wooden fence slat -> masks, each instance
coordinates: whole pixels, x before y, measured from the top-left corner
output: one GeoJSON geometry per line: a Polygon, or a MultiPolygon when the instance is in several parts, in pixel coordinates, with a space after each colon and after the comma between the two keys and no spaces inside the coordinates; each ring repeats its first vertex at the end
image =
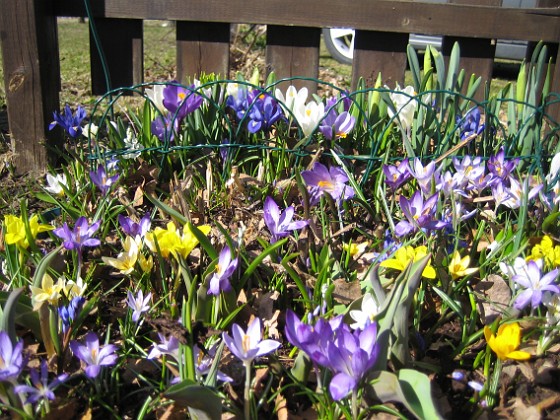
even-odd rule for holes
{"type": "Polygon", "coordinates": [[[442,48],[442,52],[446,59],[446,63],[448,63],[453,45],[457,42],[460,48],[460,68],[465,70],[465,80],[462,93],[466,94],[468,82],[472,74],[482,77],[481,86],[478,90],[474,98],[475,100],[480,101],[484,100],[484,85],[486,82],[490,83],[492,79],[493,68],[496,45],[494,41],[490,39],[480,39],[456,37],[444,37],[442,48]]]}
{"type": "MultiPolygon", "coordinates": [[[[277,79],[300,76],[303,77],[318,78],[319,56],[319,49],[321,32],[321,28],[288,27],[284,27],[269,25],[267,28],[267,40],[266,53],[267,73],[274,72],[277,79]]],[[[295,80],[292,84],[299,89],[305,86],[313,93],[317,91],[317,83],[311,81],[295,80]]],[[[284,86],[277,86],[281,89],[287,88],[288,84],[284,86]]]]}
{"type": "Polygon", "coordinates": [[[352,88],[356,87],[360,76],[364,77],[367,86],[372,88],[380,72],[383,79],[383,84],[393,88],[396,83],[403,84],[406,65],[406,49],[408,42],[408,34],[356,30],[355,34],[354,45],[353,73],[352,88]]]}
{"type": "MultiPolygon", "coordinates": [[[[351,27],[359,29],[385,32],[418,33],[430,35],[448,35],[468,37],[501,38],[505,39],[556,42],[560,39],[560,26],[558,22],[560,15],[560,0],[553,0],[555,7],[530,9],[495,8],[491,7],[455,4],[425,3],[418,1],[372,0],[233,0],[224,1],[216,0],[126,0],[92,0],[93,16],[146,19],[169,19],[211,22],[250,23],[312,27],[351,27]]],[[[75,15],[84,12],[82,3],[75,0],[56,0],[57,13],[75,15]]]]}
{"type": "MultiPolygon", "coordinates": [[[[95,27],[104,56],[109,74],[109,79],[110,88],[126,87],[142,83],[143,79],[143,21],[134,19],[114,19],[96,18],[95,27]]],[[[93,34],[90,27],[90,46],[92,89],[92,95],[101,95],[107,92],[107,85],[103,66],[93,34]]]]}
{"type": "Polygon", "coordinates": [[[188,78],[199,77],[203,73],[214,73],[224,78],[228,78],[229,71],[230,23],[176,21],[176,28],[177,62],[177,77],[180,82],[186,82],[188,78]]]}
{"type": "Polygon", "coordinates": [[[48,125],[53,119],[53,112],[59,110],[60,75],[56,18],[52,11],[52,0],[0,0],[0,35],[3,59],[4,79],[11,141],[16,155],[14,161],[16,174],[37,174],[45,171],[48,163],[54,163],[55,156],[48,154],[45,143],[52,149],[62,149],[62,132],[58,129],[54,131],[48,131],[48,125]]]}

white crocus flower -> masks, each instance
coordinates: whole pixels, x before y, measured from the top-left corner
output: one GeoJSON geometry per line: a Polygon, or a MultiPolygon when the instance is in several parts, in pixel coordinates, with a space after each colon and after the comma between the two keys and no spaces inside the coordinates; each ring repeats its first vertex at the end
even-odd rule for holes
{"type": "MultiPolygon", "coordinates": [[[[503,262],[499,262],[499,267],[502,272],[506,277],[511,278],[515,275],[525,275],[527,272],[527,261],[521,257],[516,257],[512,266],[503,262]]],[[[543,261],[540,259],[535,261],[538,267],[542,270],[543,261]]]]}
{"type": "MultiPolygon", "coordinates": [[[[546,183],[550,185],[557,177],[560,171],[560,153],[558,153],[552,158],[549,174],[545,178],[546,183]]],[[[557,205],[560,201],[560,181],[557,181],[554,185],[552,190],[553,192],[553,203],[557,205]]]]}
{"type": "Polygon", "coordinates": [[[161,84],[153,85],[153,88],[145,89],[145,93],[152,102],[155,107],[162,113],[166,113],[167,111],[163,104],[163,92],[166,86],[161,84]]]}
{"type": "Polygon", "coordinates": [[[66,296],[70,299],[79,296],[83,296],[86,290],[86,285],[83,280],[81,276],[78,275],[76,281],[72,280],[68,280],[65,285],[64,291],[66,296]]]}
{"type": "MultiPolygon", "coordinates": [[[[202,85],[201,81],[195,78],[193,81],[193,84],[195,88],[200,93],[208,98],[212,98],[212,89],[211,87],[207,87],[200,90],[198,88],[202,85]]],[[[204,102],[208,101],[206,100],[208,99],[204,98],[204,102]]],[[[221,97],[220,99],[219,103],[220,101],[221,103],[221,97]]]]}
{"type": "Polygon", "coordinates": [[[63,187],[68,188],[67,180],[66,176],[63,172],[62,174],[58,174],[54,176],[50,174],[46,175],[47,186],[44,187],[46,191],[54,195],[59,196],[63,196],[65,193],[63,187]]]}
{"type": "Polygon", "coordinates": [[[308,95],[308,90],[305,86],[298,91],[293,85],[290,85],[286,91],[286,96],[278,89],[275,90],[275,95],[278,100],[284,109],[288,110],[293,112],[294,108],[300,108],[305,105],[308,95]]]}
{"type": "Polygon", "coordinates": [[[370,293],[366,293],[363,297],[361,306],[361,310],[350,310],[349,313],[350,316],[355,322],[349,326],[352,327],[350,328],[363,330],[373,319],[377,314],[379,312],[379,308],[376,301],[370,293]]]}
{"type": "MultiPolygon", "coordinates": [[[[394,105],[398,119],[405,130],[412,126],[414,115],[418,105],[417,99],[413,97],[417,94],[412,86],[408,86],[403,89],[398,85],[398,83],[394,91],[390,93],[390,97],[394,105]]],[[[388,106],[387,111],[390,117],[393,118],[395,114],[394,114],[392,109],[388,106]]]]}
{"type": "Polygon", "coordinates": [[[124,147],[131,153],[124,154],[122,159],[136,159],[141,153],[137,151],[141,148],[137,138],[134,133],[131,127],[127,127],[127,133],[126,138],[123,139],[124,147]]]}
{"type": "Polygon", "coordinates": [[[226,90],[227,96],[231,96],[235,98],[237,97],[238,92],[240,88],[240,85],[237,83],[227,83],[226,88],[226,90]]]}
{"type": "Polygon", "coordinates": [[[318,103],[314,101],[310,101],[306,106],[300,103],[294,103],[294,108],[293,110],[298,123],[306,136],[311,135],[321,120],[324,116],[325,112],[325,107],[323,103],[318,103]]]}
{"type": "Polygon", "coordinates": [[[86,138],[94,138],[97,136],[98,130],[98,126],[96,125],[92,122],[91,122],[82,128],[82,135],[86,138]]]}

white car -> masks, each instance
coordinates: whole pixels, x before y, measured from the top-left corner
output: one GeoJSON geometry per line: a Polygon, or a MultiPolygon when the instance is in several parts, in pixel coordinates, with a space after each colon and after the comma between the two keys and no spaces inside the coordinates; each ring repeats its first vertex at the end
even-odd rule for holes
{"type": "MultiPolygon", "coordinates": [[[[354,30],[350,28],[334,28],[332,29],[323,29],[322,33],[326,47],[332,57],[341,63],[352,64],[354,46],[354,30]]],[[[526,41],[497,40],[495,58],[520,61],[524,59],[526,55],[527,45],[526,41]]],[[[442,37],[416,34],[411,34],[408,42],[418,50],[425,50],[428,44],[440,50],[442,43],[442,37]]],[[[532,8],[536,6],[536,0],[503,0],[502,7],[515,8],[532,8]]],[[[446,0],[430,0],[433,2],[446,2],[446,0]]]]}

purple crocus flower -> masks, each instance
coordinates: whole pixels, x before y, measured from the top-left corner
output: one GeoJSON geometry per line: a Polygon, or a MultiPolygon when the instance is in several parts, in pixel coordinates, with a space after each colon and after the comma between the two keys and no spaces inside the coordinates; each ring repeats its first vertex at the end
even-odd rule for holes
{"type": "Polygon", "coordinates": [[[150,229],[151,225],[151,221],[150,214],[146,213],[139,222],[135,222],[130,218],[126,216],[122,215],[118,215],[118,220],[122,230],[127,236],[134,238],[143,238],[150,229]]]}
{"type": "Polygon", "coordinates": [[[287,310],[286,316],[285,333],[287,340],[293,345],[306,353],[314,364],[327,367],[329,366],[329,355],[327,349],[327,343],[334,340],[336,331],[341,327],[343,316],[338,316],[328,321],[322,318],[318,318],[314,325],[306,324],[301,321],[293,311],[287,310]]]}
{"type": "Polygon", "coordinates": [[[160,342],[159,344],[155,343],[154,342],[153,347],[149,354],[148,353],[147,359],[153,359],[165,355],[173,357],[177,362],[179,359],[179,341],[176,337],[172,336],[167,337],[164,335],[158,332],[158,335],[160,342]]]}
{"type": "Polygon", "coordinates": [[[560,293],[560,289],[558,285],[554,284],[558,277],[559,269],[554,269],[542,277],[541,270],[535,261],[531,260],[527,264],[526,270],[513,276],[511,279],[525,289],[519,294],[515,300],[514,305],[515,308],[520,310],[525,308],[529,303],[533,309],[537,307],[541,304],[543,297],[543,292],[560,293]]]}
{"type": "Polygon", "coordinates": [[[280,212],[279,208],[275,201],[270,197],[266,197],[264,204],[264,220],[267,227],[271,233],[271,243],[274,243],[281,238],[289,235],[291,231],[301,229],[308,225],[308,221],[292,221],[294,214],[294,207],[290,206],[285,209],[284,212],[280,212]]]}
{"type": "Polygon", "coordinates": [[[62,306],[58,308],[59,317],[61,320],[63,333],[66,333],[69,329],[73,321],[77,319],[82,309],[85,302],[85,298],[81,296],[75,296],[70,302],[67,306],[62,306]]]}
{"type": "Polygon", "coordinates": [[[411,177],[410,169],[408,164],[408,160],[405,159],[397,165],[390,165],[384,164],[382,168],[385,175],[385,182],[394,193],[397,189],[401,186],[408,181],[411,177]]]}
{"type": "Polygon", "coordinates": [[[152,121],[151,126],[151,130],[152,134],[156,136],[160,141],[165,142],[174,142],[175,137],[179,130],[179,119],[173,114],[169,114],[165,115],[159,115],[152,121]]]}
{"type": "Polygon", "coordinates": [[[231,352],[245,364],[249,364],[257,357],[263,356],[275,351],[282,344],[277,341],[268,339],[262,341],[261,325],[260,320],[257,316],[248,326],[246,332],[237,324],[233,324],[232,329],[232,338],[228,333],[223,332],[223,339],[231,352]]]}
{"type": "Polygon", "coordinates": [[[54,400],[55,398],[54,389],[68,378],[70,376],[65,373],[60,375],[51,382],[48,382],[48,366],[47,361],[43,359],[41,362],[40,375],[37,370],[32,368],[30,371],[31,382],[33,386],[25,385],[18,385],[13,389],[16,394],[27,393],[26,404],[33,404],[42,399],[54,400]]]}
{"type": "Polygon", "coordinates": [[[54,121],[50,123],[49,130],[51,130],[57,125],[61,126],[72,138],[76,138],[82,134],[81,122],[85,119],[86,115],[86,111],[79,105],[74,115],[70,107],[67,103],[63,111],[59,113],[55,111],[53,114],[54,116],[54,121]]]}
{"type": "Polygon", "coordinates": [[[453,163],[456,170],[456,175],[463,178],[467,184],[472,182],[477,179],[484,176],[485,172],[485,167],[484,163],[480,157],[471,158],[471,156],[467,155],[460,159],[454,156],[453,163]]]}
{"type": "Polygon", "coordinates": [[[208,294],[219,295],[221,291],[228,292],[233,289],[229,280],[237,268],[238,260],[237,258],[232,260],[232,253],[229,247],[225,246],[220,253],[218,263],[215,271],[210,280],[208,294]]]}
{"type": "Polygon", "coordinates": [[[249,117],[248,130],[251,133],[255,133],[259,131],[268,129],[283,116],[282,109],[276,100],[271,96],[267,94],[261,94],[256,96],[250,109],[248,117],[249,117]]]}
{"type": "Polygon", "coordinates": [[[100,347],[98,336],[93,332],[89,332],[85,338],[85,345],[74,340],[70,342],[70,347],[74,355],[86,364],[85,372],[86,376],[92,379],[97,377],[99,375],[102,366],[108,366],[116,364],[119,356],[115,353],[118,347],[116,345],[110,344],[100,347]]]}
{"type": "Polygon", "coordinates": [[[407,220],[400,221],[395,227],[395,234],[399,237],[415,232],[419,229],[436,230],[443,228],[448,224],[442,221],[434,219],[438,194],[434,194],[425,201],[424,200],[421,192],[418,189],[409,200],[401,195],[399,199],[399,203],[404,214],[407,220]]]}
{"type": "Polygon", "coordinates": [[[96,171],[90,171],[89,173],[92,183],[98,187],[103,195],[107,194],[111,187],[119,178],[119,173],[112,176],[108,176],[107,172],[104,166],[100,163],[96,171]]]}
{"type": "Polygon", "coordinates": [[[101,220],[98,220],[91,225],[89,225],[86,217],[82,216],[77,219],[73,230],[71,230],[66,222],[62,227],[53,230],[53,233],[64,241],[64,247],[68,250],[77,250],[80,254],[83,247],[92,247],[99,246],[102,242],[96,238],[92,238],[92,235],[97,231],[101,224],[101,220]]]}
{"type": "Polygon", "coordinates": [[[505,151],[502,146],[496,155],[490,156],[487,164],[490,171],[494,176],[502,180],[506,180],[517,166],[520,160],[519,158],[509,159],[511,160],[506,160],[505,155],[505,151]]]}
{"type": "Polygon", "coordinates": [[[425,166],[422,163],[419,158],[415,158],[412,166],[409,170],[411,175],[416,179],[422,191],[426,194],[430,194],[431,192],[432,180],[436,186],[439,182],[440,174],[439,175],[440,170],[436,168],[436,162],[432,161],[425,166]]]}
{"type": "Polygon", "coordinates": [[[466,113],[464,117],[457,116],[457,123],[460,127],[461,136],[461,140],[465,139],[470,136],[474,134],[479,135],[484,129],[484,124],[480,124],[481,115],[478,107],[474,107],[466,113]]]}
{"type": "Polygon", "coordinates": [[[308,186],[310,190],[310,198],[311,204],[316,204],[324,193],[328,193],[339,205],[342,200],[351,199],[355,194],[354,189],[346,184],[349,180],[345,172],[340,167],[331,167],[329,169],[323,164],[316,162],[312,170],[308,170],[302,171],[301,175],[308,186]]]}
{"type": "MultiPolygon", "coordinates": [[[[216,342],[212,347],[207,350],[203,355],[200,349],[197,344],[193,348],[193,353],[194,359],[196,363],[196,373],[199,378],[203,377],[209,373],[215,356],[217,344],[216,342]]],[[[218,370],[217,373],[217,379],[223,382],[234,382],[233,378],[222,372],[218,370]]]]}
{"type": "Polygon", "coordinates": [[[375,364],[379,355],[379,346],[377,346],[377,324],[374,322],[368,325],[362,330],[357,330],[352,333],[346,324],[342,324],[342,328],[337,333],[336,340],[327,342],[327,350],[329,357],[329,368],[333,371],[334,375],[329,384],[329,391],[334,401],[338,401],[357,389],[363,379],[369,371],[375,364]]]}
{"type": "Polygon", "coordinates": [[[142,313],[149,311],[150,307],[150,303],[152,296],[150,292],[144,297],[142,289],[141,291],[140,289],[135,297],[130,289],[127,293],[127,304],[129,308],[133,311],[132,318],[132,322],[138,322],[142,313]]]}
{"type": "Polygon", "coordinates": [[[234,111],[238,120],[242,120],[246,113],[250,103],[252,102],[254,95],[249,93],[247,88],[244,86],[239,86],[235,95],[229,95],[226,100],[226,106],[234,111]]]}
{"type": "Polygon", "coordinates": [[[0,363],[0,382],[13,381],[17,378],[23,369],[26,363],[25,359],[23,356],[23,341],[18,341],[15,346],[13,344],[8,333],[4,331],[0,331],[0,359],[3,363],[0,363]]]}
{"type": "Polygon", "coordinates": [[[204,98],[196,92],[196,88],[194,84],[188,87],[179,86],[177,81],[173,81],[163,89],[163,104],[178,121],[182,120],[187,115],[193,112],[201,106],[204,98]]]}
{"type": "Polygon", "coordinates": [[[319,129],[324,136],[329,140],[335,140],[339,138],[345,138],[355,125],[355,118],[346,111],[345,111],[338,115],[334,109],[331,109],[320,123],[319,129]]]}

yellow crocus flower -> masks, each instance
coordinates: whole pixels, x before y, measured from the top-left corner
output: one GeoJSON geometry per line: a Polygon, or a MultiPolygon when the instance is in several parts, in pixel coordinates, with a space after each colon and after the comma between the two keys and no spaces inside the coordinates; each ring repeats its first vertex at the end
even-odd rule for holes
{"type": "MultiPolygon", "coordinates": [[[[427,255],[427,246],[419,246],[415,248],[411,246],[401,246],[395,253],[393,258],[384,260],[380,264],[381,267],[391,268],[402,272],[410,263],[418,261],[427,255]]],[[[422,273],[422,276],[429,279],[436,279],[436,272],[429,261],[422,273]]]]}
{"type": "Polygon", "coordinates": [[[368,243],[367,242],[363,242],[358,244],[354,242],[350,242],[352,243],[344,243],[342,246],[344,251],[345,251],[350,254],[350,256],[354,257],[357,255],[364,253],[368,245],[368,243]]]}
{"type": "Polygon", "coordinates": [[[560,246],[556,245],[555,247],[551,238],[547,235],[544,235],[540,243],[535,245],[531,250],[531,255],[527,256],[527,261],[532,260],[536,261],[543,258],[545,263],[548,268],[553,269],[560,266],[560,246]]]}
{"type": "MultiPolygon", "coordinates": [[[[184,258],[186,258],[198,243],[198,239],[196,237],[191,231],[187,223],[185,225],[181,236],[173,222],[169,222],[166,229],[158,227],[152,232],[148,232],[145,238],[145,242],[152,252],[157,252],[158,248],[163,258],[169,258],[170,254],[184,258]]],[[[211,230],[210,226],[204,225],[197,228],[207,235],[211,230]]]]}
{"type": "MultiPolygon", "coordinates": [[[[21,217],[19,217],[12,215],[5,215],[4,223],[6,228],[4,236],[5,243],[9,245],[15,244],[22,249],[27,249],[30,245],[27,238],[24,222],[21,217]]],[[[32,238],[36,238],[38,233],[48,231],[54,229],[54,227],[50,225],[40,224],[38,220],[38,216],[34,215],[29,220],[29,227],[32,238]]]]}
{"type": "Polygon", "coordinates": [[[518,323],[512,323],[508,324],[502,324],[499,328],[497,334],[493,335],[488,325],[484,327],[484,334],[487,342],[491,349],[495,352],[499,359],[503,361],[507,359],[522,360],[528,360],[531,356],[528,352],[516,350],[519,346],[521,341],[521,331],[518,323]]]}
{"type": "Polygon", "coordinates": [[[453,255],[448,268],[451,275],[454,280],[460,277],[464,277],[471,274],[475,273],[479,268],[468,268],[470,263],[470,257],[468,256],[461,258],[460,253],[456,250],[453,255]]]}
{"type": "Polygon", "coordinates": [[[123,247],[124,251],[119,254],[117,258],[107,257],[102,257],[102,259],[106,264],[110,265],[118,270],[122,274],[130,274],[134,270],[138,257],[139,251],[137,242],[131,237],[127,236],[123,243],[123,247]]]}
{"type": "Polygon", "coordinates": [[[145,238],[145,242],[152,252],[157,252],[159,247],[162,258],[169,258],[170,253],[174,251],[176,244],[181,240],[177,232],[175,224],[172,222],[168,222],[166,229],[157,226],[152,232],[147,232],[145,238]]]}
{"type": "Polygon", "coordinates": [[[64,280],[60,277],[55,285],[51,276],[47,274],[42,277],[41,287],[30,286],[32,297],[33,310],[38,310],[45,301],[53,305],[56,305],[61,296],[61,291],[63,291],[65,287],[64,280]]]}
{"type": "MultiPolygon", "coordinates": [[[[176,252],[180,254],[184,258],[186,258],[198,244],[199,242],[195,235],[191,231],[188,224],[185,224],[183,228],[183,232],[180,243],[177,248],[176,252]]],[[[211,227],[207,225],[203,225],[198,227],[197,227],[204,235],[208,235],[211,229],[211,227]]]]}

